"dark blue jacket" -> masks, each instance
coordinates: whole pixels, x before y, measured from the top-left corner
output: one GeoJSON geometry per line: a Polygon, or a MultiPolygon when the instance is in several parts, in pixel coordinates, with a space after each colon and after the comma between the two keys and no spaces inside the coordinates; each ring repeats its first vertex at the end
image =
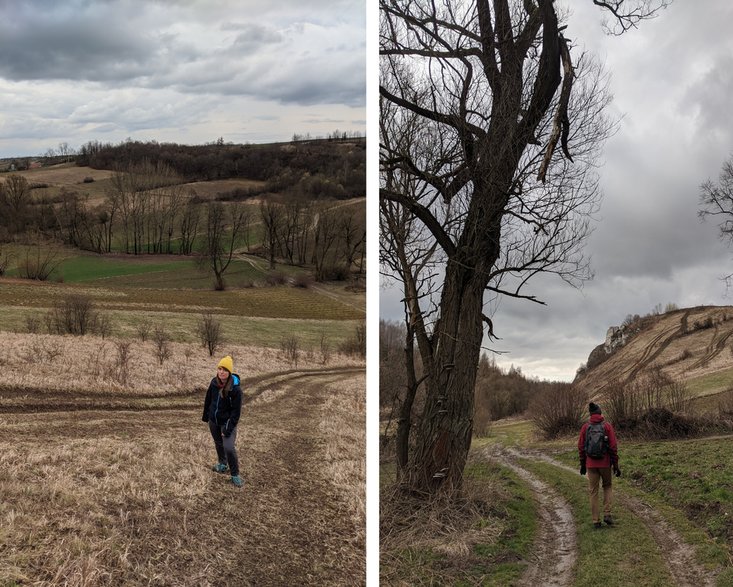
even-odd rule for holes
{"type": "Polygon", "coordinates": [[[227,397],[223,397],[221,390],[217,382],[217,377],[212,378],[212,380],[207,391],[205,401],[202,419],[205,422],[214,422],[224,428],[224,432],[228,435],[234,428],[240,419],[242,402],[242,392],[240,386],[240,377],[236,374],[231,374],[231,382],[232,385],[227,397]]]}

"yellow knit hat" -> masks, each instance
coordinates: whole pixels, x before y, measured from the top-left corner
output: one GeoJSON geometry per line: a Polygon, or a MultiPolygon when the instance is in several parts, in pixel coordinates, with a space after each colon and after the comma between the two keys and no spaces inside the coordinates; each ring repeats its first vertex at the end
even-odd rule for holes
{"type": "Polygon", "coordinates": [[[230,373],[234,373],[233,362],[232,357],[228,355],[221,359],[217,366],[217,368],[221,367],[225,369],[230,373]]]}

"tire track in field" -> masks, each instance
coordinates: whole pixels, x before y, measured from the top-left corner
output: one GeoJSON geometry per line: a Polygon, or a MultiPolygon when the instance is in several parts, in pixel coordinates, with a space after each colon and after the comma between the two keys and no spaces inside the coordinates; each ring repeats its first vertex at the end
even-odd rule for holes
{"type": "Polygon", "coordinates": [[[566,587],[572,584],[578,553],[575,523],[570,505],[553,488],[516,463],[517,454],[506,450],[488,449],[483,453],[487,458],[497,461],[513,470],[529,487],[537,504],[540,523],[533,544],[533,557],[521,579],[520,585],[530,587],[536,585],[551,587],[566,587]]]}
{"type": "MultiPolygon", "coordinates": [[[[682,536],[666,521],[660,513],[651,506],[634,497],[615,492],[615,498],[625,507],[642,521],[659,547],[660,552],[668,568],[678,587],[715,587],[715,575],[703,568],[696,560],[694,547],[686,543],[682,536]]],[[[538,452],[532,452],[531,457],[560,468],[577,474],[577,470],[546,455],[538,452]]],[[[506,449],[512,458],[530,457],[529,453],[524,455],[513,449],[506,449]]]]}

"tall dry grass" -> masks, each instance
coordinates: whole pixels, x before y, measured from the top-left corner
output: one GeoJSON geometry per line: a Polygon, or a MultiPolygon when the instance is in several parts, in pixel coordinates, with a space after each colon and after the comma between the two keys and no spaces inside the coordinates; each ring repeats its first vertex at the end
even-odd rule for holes
{"type": "MultiPolygon", "coordinates": [[[[146,395],[165,393],[184,393],[206,386],[215,373],[217,363],[222,356],[229,354],[234,358],[235,371],[243,378],[291,369],[293,366],[285,353],[272,349],[227,344],[212,358],[202,346],[195,344],[169,342],[170,356],[160,366],[154,342],[135,340],[129,345],[122,372],[118,340],[109,338],[10,333],[3,331],[0,335],[0,388],[23,389],[43,389],[57,391],[80,391],[104,394],[122,392],[146,395]]],[[[363,366],[363,360],[334,353],[328,366],[363,366]]],[[[303,354],[298,363],[298,369],[323,368],[321,360],[312,354],[303,354]]]]}
{"type": "Polygon", "coordinates": [[[347,505],[347,511],[363,530],[366,518],[366,430],[365,426],[366,408],[366,396],[363,378],[349,380],[346,384],[332,384],[327,386],[329,396],[322,408],[319,426],[322,436],[326,438],[324,471],[326,476],[334,485],[347,505]]]}
{"type": "MultiPolygon", "coordinates": [[[[201,497],[210,489],[211,479],[206,468],[196,465],[210,458],[205,431],[186,433],[171,421],[172,432],[165,441],[145,427],[128,420],[130,414],[118,413],[113,420],[99,418],[78,422],[72,413],[64,419],[54,415],[43,414],[13,422],[4,417],[0,426],[0,541],[5,553],[0,564],[0,576],[10,584],[87,586],[129,584],[171,584],[167,578],[179,575],[180,561],[201,556],[198,544],[191,541],[189,534],[201,521],[197,508],[201,497]],[[175,445],[175,460],[172,459],[171,444],[175,445]]],[[[199,570],[191,568],[189,578],[178,583],[184,585],[208,585],[205,555],[199,570]]]]}

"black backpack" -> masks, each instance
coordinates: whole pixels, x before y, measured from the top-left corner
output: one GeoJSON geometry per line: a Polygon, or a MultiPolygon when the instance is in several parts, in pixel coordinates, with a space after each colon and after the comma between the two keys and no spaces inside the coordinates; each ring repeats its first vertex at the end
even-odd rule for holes
{"type": "Polygon", "coordinates": [[[593,459],[601,459],[608,453],[608,439],[603,421],[595,423],[589,423],[589,424],[586,430],[585,447],[585,452],[587,456],[593,459]]]}

